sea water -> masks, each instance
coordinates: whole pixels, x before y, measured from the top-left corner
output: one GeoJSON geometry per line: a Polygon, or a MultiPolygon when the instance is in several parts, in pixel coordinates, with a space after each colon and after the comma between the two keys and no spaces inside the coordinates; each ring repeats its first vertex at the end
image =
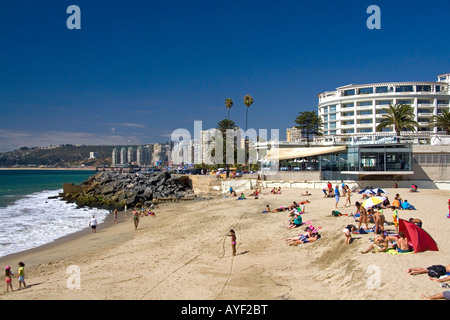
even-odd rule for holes
{"type": "Polygon", "coordinates": [[[103,222],[109,212],[108,210],[85,208],[77,208],[76,204],[66,202],[58,198],[53,198],[63,191],[62,187],[64,183],[70,183],[79,184],[96,172],[83,170],[78,171],[72,170],[0,170],[0,257],[38,247],[52,242],[57,239],[88,227],[89,220],[94,215],[99,223],[103,222]]]}

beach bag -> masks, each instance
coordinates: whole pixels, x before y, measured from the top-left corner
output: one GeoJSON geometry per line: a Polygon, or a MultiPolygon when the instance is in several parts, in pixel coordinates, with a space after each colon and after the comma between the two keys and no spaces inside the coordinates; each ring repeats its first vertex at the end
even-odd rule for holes
{"type": "Polygon", "coordinates": [[[444,275],[446,275],[446,270],[445,266],[441,265],[433,265],[427,268],[429,277],[438,278],[444,275]]]}

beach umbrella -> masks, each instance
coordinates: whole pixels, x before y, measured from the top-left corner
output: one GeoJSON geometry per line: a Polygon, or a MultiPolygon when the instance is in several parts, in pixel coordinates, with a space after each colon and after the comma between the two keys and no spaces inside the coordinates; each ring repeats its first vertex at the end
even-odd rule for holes
{"type": "Polygon", "coordinates": [[[383,202],[386,198],[385,197],[381,197],[373,196],[375,197],[370,197],[363,201],[362,206],[367,209],[368,208],[370,208],[383,202]]]}
{"type": "Polygon", "coordinates": [[[399,218],[399,231],[404,232],[407,239],[410,244],[413,248],[415,253],[429,250],[432,251],[439,251],[437,244],[434,240],[425,230],[413,223],[399,218]]]}
{"type": "Polygon", "coordinates": [[[388,194],[388,192],[387,192],[381,188],[375,188],[371,190],[375,193],[375,194],[380,193],[388,194]]]}
{"type": "Polygon", "coordinates": [[[368,195],[372,194],[376,194],[376,192],[375,192],[371,189],[362,189],[364,190],[360,190],[358,193],[358,194],[362,194],[364,193],[368,195]]]}

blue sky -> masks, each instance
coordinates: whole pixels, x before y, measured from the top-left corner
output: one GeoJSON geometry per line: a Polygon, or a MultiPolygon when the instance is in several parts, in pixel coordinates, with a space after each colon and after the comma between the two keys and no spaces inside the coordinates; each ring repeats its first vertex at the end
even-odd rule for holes
{"type": "Polygon", "coordinates": [[[279,129],[283,139],[286,128],[292,127],[299,111],[317,110],[317,94],[351,83],[366,83],[390,81],[436,81],[436,75],[450,72],[450,43],[448,39],[448,16],[450,1],[384,1],[372,0],[332,1],[272,0],[184,1],[174,0],[160,1],[146,0],[110,1],[19,0],[0,3],[0,152],[26,146],[30,147],[64,143],[105,144],[140,144],[168,141],[174,129],[183,128],[193,132],[195,120],[202,121],[203,129],[213,128],[228,115],[223,101],[229,97],[235,102],[229,116],[241,127],[245,127],[244,94],[253,95],[254,103],[249,110],[248,127],[256,129],[279,129]],[[365,24],[369,16],[365,11],[373,3],[381,8],[381,30],[369,30],[365,24]],[[69,30],[66,25],[68,5],[79,5],[81,12],[81,30],[69,30]]]}

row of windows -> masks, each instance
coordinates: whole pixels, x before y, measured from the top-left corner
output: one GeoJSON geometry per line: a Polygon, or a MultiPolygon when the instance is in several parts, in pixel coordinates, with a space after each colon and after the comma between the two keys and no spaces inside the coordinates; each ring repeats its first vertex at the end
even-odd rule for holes
{"type": "Polygon", "coordinates": [[[361,94],[373,94],[375,88],[375,93],[404,92],[432,92],[434,87],[436,92],[440,92],[445,90],[445,86],[441,85],[434,85],[436,86],[428,85],[398,85],[396,86],[381,86],[377,87],[359,88],[349,89],[343,91],[343,96],[351,96],[361,94]]]}
{"type": "MultiPolygon", "coordinates": [[[[337,105],[332,105],[330,106],[321,107],[324,113],[329,113],[336,112],[337,105]]],[[[378,100],[374,102],[378,106],[386,106],[390,104],[393,104],[393,100],[378,100]]],[[[362,101],[357,103],[357,106],[373,106],[373,101],[362,101]]],[[[418,100],[417,104],[420,105],[429,105],[433,104],[433,101],[429,100],[424,100],[420,99],[422,100],[418,100]]],[[[404,104],[413,105],[415,101],[411,100],[397,100],[396,103],[399,104],[404,104]]],[[[437,100],[438,107],[439,106],[443,105],[448,107],[449,101],[450,100],[446,100],[442,99],[443,100],[437,100]]],[[[342,104],[342,108],[353,108],[355,105],[354,101],[353,102],[347,103],[342,104]]]]}
{"type": "Polygon", "coordinates": [[[424,166],[447,165],[450,161],[450,154],[413,154],[413,156],[414,162],[419,164],[423,166],[424,166]]]}

